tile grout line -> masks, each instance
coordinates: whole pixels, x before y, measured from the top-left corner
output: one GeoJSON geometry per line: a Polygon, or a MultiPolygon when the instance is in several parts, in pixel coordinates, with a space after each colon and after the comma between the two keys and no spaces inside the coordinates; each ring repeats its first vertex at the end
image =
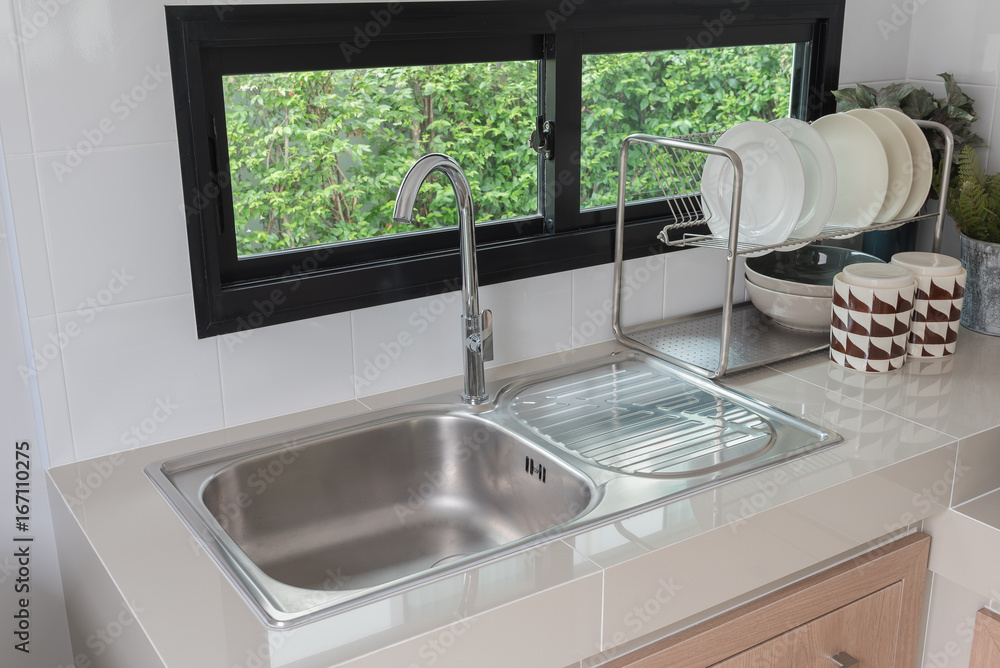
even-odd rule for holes
{"type": "MultiPolygon", "coordinates": [[[[122,308],[151,302],[192,296],[192,292],[187,291],[183,292],[146,297],[130,301],[123,301],[116,303],[111,303],[100,306],[101,310],[109,311],[122,308]]],[[[57,310],[50,314],[41,314],[37,316],[32,316],[32,319],[50,316],[72,316],[78,314],[78,309],[72,309],[70,310],[57,310]]]]}
{"type": "Polygon", "coordinates": [[[43,417],[37,372],[34,368],[34,347],[31,335],[19,252],[11,202],[6,162],[2,155],[2,139],[0,139],[0,219],[3,223],[3,228],[0,232],[6,235],[6,251],[8,255],[13,293],[21,338],[21,350],[27,370],[27,383],[35,434],[41,455],[42,470],[49,468],[51,459],[43,417]]]}
{"type": "MultiPolygon", "coordinates": [[[[63,375],[61,386],[61,393],[65,401],[67,420],[69,424],[70,445],[73,453],[74,461],[79,461],[81,458],[81,454],[78,449],[76,441],[76,432],[73,426],[73,417],[70,405],[68,386],[66,381],[67,373],[64,353],[63,349],[59,349],[59,366],[63,375]]],[[[53,317],[57,334],[60,330],[59,319],[59,314],[54,314],[53,317]]]]}
{"type": "MultiPolygon", "coordinates": [[[[601,566],[602,585],[601,592],[601,610],[600,633],[598,646],[602,654],[605,650],[604,645],[604,639],[606,628],[606,622],[605,618],[607,585],[606,570],[601,566]]],[[[581,667],[583,663],[583,659],[581,659],[581,667]]]]}
{"type": "MultiPolygon", "coordinates": [[[[29,138],[32,154],[36,152],[35,139],[35,130],[29,100],[30,96],[28,90],[28,71],[26,65],[26,55],[24,52],[24,43],[23,41],[17,46],[18,62],[20,70],[22,88],[24,99],[24,107],[26,118],[28,124],[29,138]]],[[[18,36],[22,36],[22,21],[20,3],[11,1],[10,5],[12,9],[14,24],[14,28],[18,36]]]]}
{"type": "Polygon", "coordinates": [[[953,476],[949,498],[948,508],[952,508],[954,505],[955,495],[955,491],[958,480],[958,469],[960,456],[962,449],[962,439],[960,437],[956,442],[956,451],[953,466],[953,476]]]}
{"type": "Polygon", "coordinates": [[[578,270],[574,269],[569,272],[570,284],[569,296],[570,310],[570,314],[569,331],[567,332],[570,350],[574,349],[573,342],[574,338],[573,334],[575,327],[577,312],[577,305],[575,300],[576,292],[576,273],[578,270]]]}
{"type": "Polygon", "coordinates": [[[931,576],[929,585],[930,589],[927,604],[927,616],[924,624],[923,635],[923,643],[919,666],[925,666],[924,659],[927,653],[927,642],[931,619],[931,611],[933,607],[935,585],[935,581],[937,574],[928,567],[931,576]]]}
{"type": "MultiPolygon", "coordinates": [[[[953,506],[949,508],[971,519],[978,519],[963,512],[959,507],[972,503],[990,495],[997,493],[1000,489],[995,489],[983,493],[960,503],[956,506],[953,506]]],[[[994,528],[1000,529],[1000,527],[996,527],[994,528]]]]}
{"type": "MultiPolygon", "coordinates": [[[[94,147],[86,154],[97,153],[107,153],[142,148],[171,145],[169,146],[177,146],[177,140],[163,140],[161,141],[148,141],[109,146],[94,147]]],[[[49,150],[45,151],[37,151],[32,154],[40,158],[60,156],[75,152],[74,150],[49,150]]]]}
{"type": "Polygon", "coordinates": [[[357,375],[358,371],[356,361],[355,349],[357,337],[355,336],[354,317],[354,312],[353,310],[348,313],[348,321],[347,326],[349,331],[350,349],[350,362],[351,366],[350,375],[350,381],[352,385],[350,394],[354,401],[359,403],[370,411],[371,409],[368,405],[361,401],[358,395],[358,390],[357,375]]]}
{"type": "MultiPolygon", "coordinates": [[[[53,302],[53,317],[57,333],[59,329],[59,319],[56,307],[55,288],[50,251],[51,243],[44,204],[41,192],[35,141],[35,125],[31,110],[25,49],[22,41],[17,48],[25,115],[28,127],[28,137],[31,150],[30,156],[35,183],[34,188],[39,215],[41,221],[49,284],[48,289],[53,302]]],[[[62,371],[61,393],[65,403],[67,421],[69,425],[70,447],[74,461],[79,461],[80,455],[76,441],[72,412],[70,407],[65,360],[62,348],[59,352],[59,366],[62,371]]],[[[38,414],[37,418],[49,465],[51,465],[51,453],[44,430],[44,415],[37,380],[37,371],[34,393],[38,401],[38,414]]],[[[18,2],[10,2],[16,34],[21,35],[22,23],[21,8],[18,2]]],[[[33,356],[26,362],[34,368],[34,345],[30,337],[30,319],[25,303],[26,329],[29,337],[26,343],[33,356]]],[[[12,210],[10,224],[12,231],[15,224],[12,210]]]]}
{"type": "MultiPolygon", "coordinates": [[[[223,430],[227,430],[231,426],[228,422],[226,406],[226,395],[221,362],[222,356],[221,348],[223,336],[215,336],[215,344],[217,368],[219,376],[220,386],[220,406],[223,420],[222,421],[223,430]]],[[[234,427],[238,425],[232,425],[234,427]]]]}

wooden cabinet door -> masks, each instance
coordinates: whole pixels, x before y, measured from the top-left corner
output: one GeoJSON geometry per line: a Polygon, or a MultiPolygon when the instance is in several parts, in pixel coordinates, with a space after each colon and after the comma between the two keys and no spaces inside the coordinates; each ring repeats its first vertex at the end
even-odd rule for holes
{"type": "Polygon", "coordinates": [[[875,668],[895,665],[896,635],[899,622],[903,584],[897,583],[881,590],[717,664],[713,668],[832,668],[831,657],[845,651],[859,662],[859,666],[875,668]]]}
{"type": "Polygon", "coordinates": [[[916,661],[916,644],[922,607],[930,537],[916,532],[701,623],[604,664],[604,668],[785,668],[832,668],[831,656],[844,651],[858,660],[863,668],[912,668],[916,661]]]}
{"type": "Polygon", "coordinates": [[[988,609],[984,608],[977,613],[970,664],[970,668],[995,668],[1000,665],[1000,615],[988,609]]]}

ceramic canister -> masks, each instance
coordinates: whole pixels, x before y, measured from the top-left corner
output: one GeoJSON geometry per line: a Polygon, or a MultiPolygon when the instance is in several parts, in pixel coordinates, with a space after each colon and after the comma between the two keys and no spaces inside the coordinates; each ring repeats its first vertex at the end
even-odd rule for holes
{"type": "Polygon", "coordinates": [[[958,259],[936,253],[920,252],[895,253],[890,262],[910,269],[916,276],[917,286],[908,345],[908,355],[915,357],[943,357],[953,354],[955,350],[966,282],[966,272],[958,259]]]}
{"type": "Polygon", "coordinates": [[[898,264],[850,264],[833,279],[834,292],[831,322],[830,358],[836,363],[848,369],[872,373],[885,372],[901,368],[905,360],[916,281],[911,271],[898,264]]]}

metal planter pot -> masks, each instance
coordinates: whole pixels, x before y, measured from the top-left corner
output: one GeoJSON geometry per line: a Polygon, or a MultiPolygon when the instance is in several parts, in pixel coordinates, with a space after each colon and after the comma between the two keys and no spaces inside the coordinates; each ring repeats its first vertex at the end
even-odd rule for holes
{"type": "Polygon", "coordinates": [[[1000,335],[1000,244],[984,242],[963,235],[959,236],[961,241],[961,262],[968,274],[961,314],[961,324],[970,329],[982,333],[996,336],[1000,335]]]}

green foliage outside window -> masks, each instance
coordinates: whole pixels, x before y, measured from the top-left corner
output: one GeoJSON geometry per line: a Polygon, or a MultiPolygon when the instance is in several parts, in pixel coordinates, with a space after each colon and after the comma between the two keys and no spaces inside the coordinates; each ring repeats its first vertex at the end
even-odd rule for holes
{"type": "MultiPolygon", "coordinates": [[[[618,158],[621,141],[630,133],[643,133],[658,136],[673,136],[725,130],[745,120],[768,121],[788,116],[793,45],[782,45],[585,56],[583,74],[581,208],[616,204],[617,197],[618,158]]],[[[642,149],[634,149],[629,156],[629,200],[663,196],[672,184],[664,175],[670,171],[656,160],[669,154],[651,147],[646,155],[642,149]]]]}
{"type": "MultiPolygon", "coordinates": [[[[457,220],[452,189],[445,179],[431,180],[421,189],[413,224],[399,225],[390,218],[396,191],[407,169],[425,152],[444,152],[455,158],[466,173],[473,193],[477,221],[500,220],[537,213],[536,156],[526,143],[537,113],[537,83],[535,62],[499,63],[225,76],[226,120],[238,253],[242,255],[454,225],[457,220]]],[[[770,120],[788,114],[792,45],[588,56],[584,67],[583,100],[582,208],[615,202],[618,146],[625,135],[634,132],[668,135],[724,129],[744,119],[770,120]]],[[[654,174],[635,166],[632,191],[643,197],[660,195],[654,174]]]]}

